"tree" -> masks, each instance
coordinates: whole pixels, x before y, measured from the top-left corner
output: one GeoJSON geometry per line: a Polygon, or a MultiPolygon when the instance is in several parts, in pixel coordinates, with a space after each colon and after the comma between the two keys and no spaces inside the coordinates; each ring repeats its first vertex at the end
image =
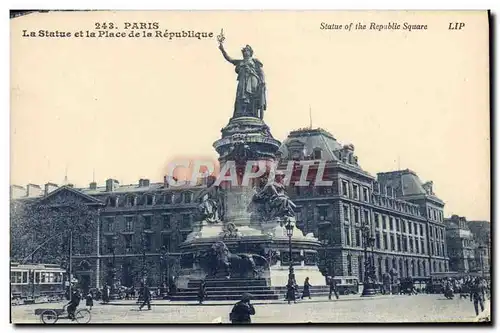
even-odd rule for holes
{"type": "Polygon", "coordinates": [[[21,203],[17,202],[11,205],[11,259],[21,261],[35,251],[32,259],[36,262],[67,264],[71,234],[79,236],[73,238],[73,250],[79,239],[84,238],[88,240],[87,244],[91,244],[92,236],[96,234],[98,212],[96,207],[78,203],[59,205],[41,204],[37,201],[21,203]]]}

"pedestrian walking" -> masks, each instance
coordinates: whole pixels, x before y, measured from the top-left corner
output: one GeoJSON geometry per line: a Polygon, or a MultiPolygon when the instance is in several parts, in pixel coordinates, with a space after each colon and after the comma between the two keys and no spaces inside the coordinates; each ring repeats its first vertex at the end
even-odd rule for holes
{"type": "Polygon", "coordinates": [[[476,278],[476,279],[472,286],[470,300],[473,301],[474,307],[475,312],[477,317],[479,314],[479,307],[481,308],[481,312],[485,311],[484,310],[485,293],[485,289],[484,285],[481,281],[480,278],[476,278]]]}
{"type": "Polygon", "coordinates": [[[150,290],[144,282],[144,284],[142,289],[142,293],[143,301],[139,308],[140,312],[145,305],[149,306],[148,307],[148,310],[151,310],[151,295],[150,290]]]}
{"type": "Polygon", "coordinates": [[[304,299],[305,297],[309,297],[307,298],[311,299],[310,288],[312,286],[309,282],[309,277],[306,277],[304,284],[302,296],[301,298],[304,299]]]}
{"type": "Polygon", "coordinates": [[[246,293],[242,295],[242,299],[234,305],[230,314],[230,321],[234,324],[251,324],[251,315],[255,315],[255,310],[253,306],[250,302],[251,298],[251,294],[246,293]]]}
{"type": "Polygon", "coordinates": [[[110,293],[109,287],[106,285],[104,285],[102,295],[103,303],[105,304],[109,303],[110,293]]]}
{"type": "Polygon", "coordinates": [[[93,300],[92,293],[89,291],[86,296],[86,306],[90,309],[88,310],[92,310],[93,304],[93,300]]]}
{"type": "Polygon", "coordinates": [[[207,295],[206,288],[206,284],[204,280],[203,279],[200,283],[199,289],[198,292],[198,298],[199,304],[203,304],[203,302],[205,299],[207,295]]]}
{"type": "Polygon", "coordinates": [[[339,296],[337,288],[336,281],[331,277],[329,277],[328,281],[330,289],[329,292],[329,300],[333,299],[332,298],[332,293],[335,295],[336,299],[339,299],[339,296]]]}

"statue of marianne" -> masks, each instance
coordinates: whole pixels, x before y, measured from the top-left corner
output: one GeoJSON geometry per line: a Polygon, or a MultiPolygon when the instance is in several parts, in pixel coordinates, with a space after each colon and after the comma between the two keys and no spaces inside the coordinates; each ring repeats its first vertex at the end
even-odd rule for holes
{"type": "Polygon", "coordinates": [[[233,118],[245,116],[252,117],[258,117],[263,120],[263,113],[266,109],[266,88],[264,74],[262,69],[263,65],[259,60],[253,58],[253,49],[247,44],[242,50],[243,59],[236,60],[229,57],[223,46],[224,36],[222,34],[218,37],[219,47],[225,59],[235,66],[235,70],[238,76],[237,77],[238,82],[234,110],[233,118]]]}

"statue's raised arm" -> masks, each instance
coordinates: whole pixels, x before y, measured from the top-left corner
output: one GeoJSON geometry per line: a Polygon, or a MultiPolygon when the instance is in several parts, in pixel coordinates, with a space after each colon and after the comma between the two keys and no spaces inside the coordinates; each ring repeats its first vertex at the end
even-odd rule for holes
{"type": "Polygon", "coordinates": [[[237,65],[238,61],[233,59],[229,56],[224,48],[222,43],[219,44],[219,49],[220,49],[222,54],[224,58],[225,59],[229,62],[234,65],[237,65]]]}
{"type": "Polygon", "coordinates": [[[233,117],[258,117],[263,120],[263,114],[267,107],[266,98],[266,88],[262,63],[253,57],[253,49],[247,44],[241,51],[244,59],[234,59],[229,56],[225,50],[223,45],[225,38],[222,29],[221,34],[216,37],[219,44],[219,48],[225,60],[234,65],[237,76],[238,83],[235,102],[233,117]]]}

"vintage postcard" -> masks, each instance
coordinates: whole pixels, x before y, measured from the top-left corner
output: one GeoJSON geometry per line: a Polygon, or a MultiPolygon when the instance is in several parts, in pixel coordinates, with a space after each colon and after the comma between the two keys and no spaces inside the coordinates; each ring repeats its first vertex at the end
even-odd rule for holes
{"type": "Polygon", "coordinates": [[[46,324],[311,323],[439,323],[490,322],[490,246],[490,12],[486,11],[42,11],[11,11],[11,85],[10,290],[12,323],[46,324]]]}

